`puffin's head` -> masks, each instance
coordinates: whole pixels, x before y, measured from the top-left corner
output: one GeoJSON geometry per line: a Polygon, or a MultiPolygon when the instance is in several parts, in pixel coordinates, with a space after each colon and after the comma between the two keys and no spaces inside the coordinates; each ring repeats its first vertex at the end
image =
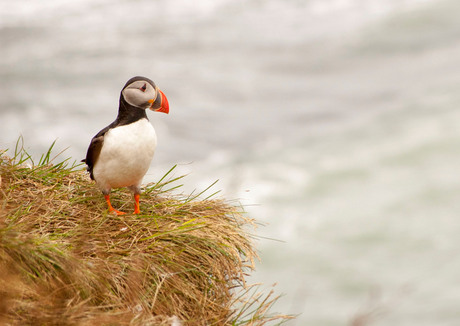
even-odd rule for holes
{"type": "Polygon", "coordinates": [[[154,82],[149,79],[145,77],[138,76],[132,78],[126,83],[121,92],[122,98],[129,104],[135,107],[145,109],[149,108],[150,110],[160,112],[169,113],[169,104],[167,99],[163,92],[156,86],[154,82]]]}

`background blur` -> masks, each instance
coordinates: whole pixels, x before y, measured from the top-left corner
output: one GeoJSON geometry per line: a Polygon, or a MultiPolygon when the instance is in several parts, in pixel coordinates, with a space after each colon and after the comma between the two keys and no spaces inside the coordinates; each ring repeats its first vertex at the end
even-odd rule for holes
{"type": "Polygon", "coordinates": [[[251,216],[268,226],[258,228],[258,236],[281,240],[260,239],[257,244],[262,260],[250,281],[264,283],[267,290],[276,281],[275,292],[285,294],[274,307],[275,312],[302,314],[289,325],[351,325],[368,318],[373,325],[458,325],[460,321],[460,177],[460,2],[456,0],[247,0],[140,0],[136,1],[114,0],[0,0],[0,149],[13,148],[20,134],[24,136],[26,147],[37,157],[57,138],[57,150],[69,147],[63,157],[84,158],[91,137],[115,118],[121,86],[133,75],[144,75],[154,80],[169,98],[171,115],[148,113],[160,139],[157,152],[145,182],[156,180],[174,164],[180,163],[177,175],[188,173],[185,190],[203,189],[220,178],[215,190],[222,189],[225,198],[241,200],[251,216]]]}

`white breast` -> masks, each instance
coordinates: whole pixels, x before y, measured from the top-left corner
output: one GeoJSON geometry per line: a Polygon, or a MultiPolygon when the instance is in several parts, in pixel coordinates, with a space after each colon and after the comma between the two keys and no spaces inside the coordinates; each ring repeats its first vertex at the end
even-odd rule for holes
{"type": "Polygon", "coordinates": [[[156,148],[157,140],[154,128],[147,119],[142,119],[131,124],[118,127],[111,129],[105,134],[102,148],[98,159],[94,167],[93,172],[96,181],[101,190],[107,192],[112,188],[127,187],[131,186],[138,187],[141,183],[144,176],[148,170],[156,148]]]}

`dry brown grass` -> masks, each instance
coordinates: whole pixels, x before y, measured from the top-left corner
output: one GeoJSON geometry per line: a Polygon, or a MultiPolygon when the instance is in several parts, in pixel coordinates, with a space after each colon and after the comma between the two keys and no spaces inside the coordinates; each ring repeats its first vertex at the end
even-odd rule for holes
{"type": "MultiPolygon", "coordinates": [[[[270,315],[269,309],[276,300],[270,292],[268,295],[257,293],[245,284],[245,274],[253,269],[256,256],[249,233],[253,226],[253,221],[244,215],[238,206],[230,205],[222,200],[200,200],[197,196],[183,197],[166,190],[174,179],[147,186],[141,198],[141,209],[144,215],[130,215],[116,216],[108,213],[102,196],[83,171],[65,162],[55,165],[51,164],[51,148],[36,165],[22,148],[16,148],[12,159],[0,152],[0,323],[15,325],[169,325],[176,316],[185,325],[262,325],[270,321],[282,322],[290,317],[270,315]]],[[[130,192],[116,191],[112,197],[114,205],[128,211],[132,210],[132,198],[130,192]]]]}

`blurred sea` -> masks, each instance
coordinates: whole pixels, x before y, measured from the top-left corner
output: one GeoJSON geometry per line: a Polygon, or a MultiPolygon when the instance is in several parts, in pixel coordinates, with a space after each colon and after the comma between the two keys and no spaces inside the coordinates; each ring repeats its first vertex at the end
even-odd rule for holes
{"type": "Polygon", "coordinates": [[[251,0],[245,1],[215,0],[136,0],[68,0],[14,1],[0,0],[0,148],[12,148],[21,134],[30,153],[39,156],[56,138],[58,150],[68,148],[63,157],[83,158],[91,137],[115,118],[121,86],[133,75],[144,75],[154,80],[170,99],[171,115],[149,113],[160,143],[146,181],[154,181],[179,162],[177,175],[188,173],[185,191],[204,189],[217,179],[225,197],[242,201],[251,216],[268,225],[259,229],[257,246],[262,259],[250,281],[264,283],[266,289],[276,282],[275,292],[285,294],[274,307],[274,311],[301,315],[288,325],[355,325],[369,317],[368,325],[460,325],[460,19],[460,2],[455,0],[251,0]]]}

